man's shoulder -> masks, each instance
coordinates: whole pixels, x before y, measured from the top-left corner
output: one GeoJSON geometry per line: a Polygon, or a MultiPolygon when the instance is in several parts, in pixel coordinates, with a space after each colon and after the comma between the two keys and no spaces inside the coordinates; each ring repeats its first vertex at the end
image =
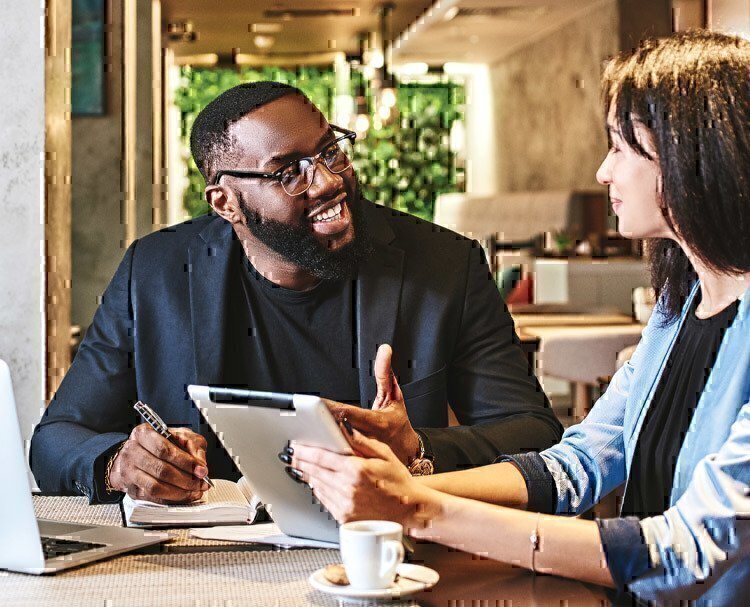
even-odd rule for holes
{"type": "Polygon", "coordinates": [[[172,226],[167,227],[142,237],[134,244],[132,254],[132,271],[140,276],[152,274],[162,274],[184,266],[188,262],[190,249],[196,242],[207,246],[207,240],[213,240],[216,234],[222,234],[228,225],[223,219],[213,214],[209,214],[194,218],[172,226]]]}
{"type": "Polygon", "coordinates": [[[397,244],[406,248],[446,247],[451,251],[458,249],[465,249],[471,247],[474,241],[454,231],[408,213],[366,201],[370,217],[377,218],[377,221],[385,223],[392,231],[397,244]]]}
{"type": "Polygon", "coordinates": [[[161,256],[181,251],[186,251],[188,246],[198,237],[204,234],[210,234],[225,227],[225,220],[213,214],[207,214],[158,230],[140,238],[137,243],[135,251],[136,256],[146,253],[150,256],[157,255],[161,256]]]}
{"type": "Polygon", "coordinates": [[[167,246],[175,243],[184,243],[189,241],[202,232],[217,222],[223,222],[222,218],[210,213],[198,217],[189,219],[180,223],[166,227],[147,235],[140,239],[141,243],[147,244],[152,246],[156,245],[167,246]]]}

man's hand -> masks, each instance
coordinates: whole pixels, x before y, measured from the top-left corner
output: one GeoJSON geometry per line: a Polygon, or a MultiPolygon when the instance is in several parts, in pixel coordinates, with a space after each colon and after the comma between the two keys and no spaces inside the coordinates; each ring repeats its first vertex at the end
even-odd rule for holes
{"type": "Polygon", "coordinates": [[[115,458],[109,473],[109,482],[114,489],[125,492],[132,498],[161,503],[181,503],[195,501],[209,488],[207,483],[201,479],[208,474],[205,452],[207,444],[203,437],[186,428],[169,429],[181,448],[178,448],[151,428],[146,422],[136,427],[115,458]]]}
{"type": "Polygon", "coordinates": [[[347,418],[349,422],[363,434],[377,439],[387,444],[402,463],[407,465],[417,456],[419,448],[419,439],[409,420],[402,392],[393,373],[391,364],[392,350],[389,345],[385,344],[378,349],[374,366],[374,371],[377,388],[377,393],[371,410],[332,401],[325,401],[329,408],[337,419],[347,418]]]}

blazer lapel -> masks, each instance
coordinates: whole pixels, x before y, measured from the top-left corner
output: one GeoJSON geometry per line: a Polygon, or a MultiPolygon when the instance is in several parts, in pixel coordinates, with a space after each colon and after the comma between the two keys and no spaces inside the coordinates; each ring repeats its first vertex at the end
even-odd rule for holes
{"type": "Polygon", "coordinates": [[[376,394],[376,387],[373,374],[373,366],[378,346],[384,343],[393,344],[397,316],[399,308],[403,275],[404,250],[389,244],[395,236],[382,213],[393,213],[393,210],[375,206],[363,201],[368,217],[368,225],[372,235],[374,250],[368,259],[360,265],[356,282],[356,324],[360,393],[360,406],[370,408],[376,394]]]}
{"type": "Polygon", "coordinates": [[[223,332],[225,326],[227,282],[229,278],[229,266],[231,259],[233,232],[230,224],[217,217],[190,244],[188,254],[188,264],[189,286],[196,383],[201,384],[217,383],[221,375],[223,332]]]}

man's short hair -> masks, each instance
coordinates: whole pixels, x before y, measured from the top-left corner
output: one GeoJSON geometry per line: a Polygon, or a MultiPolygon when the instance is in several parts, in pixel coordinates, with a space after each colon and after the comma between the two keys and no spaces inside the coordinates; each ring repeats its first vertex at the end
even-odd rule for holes
{"type": "Polygon", "coordinates": [[[196,117],[191,131],[190,142],[191,153],[197,166],[207,183],[214,172],[218,170],[217,165],[231,152],[232,142],[228,134],[229,126],[253,110],[285,95],[295,93],[305,96],[299,89],[289,85],[272,81],[262,81],[241,84],[226,91],[210,102],[196,117]]]}

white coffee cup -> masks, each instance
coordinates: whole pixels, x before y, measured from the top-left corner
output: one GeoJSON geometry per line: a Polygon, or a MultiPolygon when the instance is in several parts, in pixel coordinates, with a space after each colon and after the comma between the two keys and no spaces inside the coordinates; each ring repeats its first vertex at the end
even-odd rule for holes
{"type": "Polygon", "coordinates": [[[394,581],[397,567],[404,561],[404,550],[402,542],[403,529],[400,524],[388,521],[371,520],[346,523],[340,527],[340,548],[344,567],[351,587],[359,589],[381,589],[390,587],[394,581]]]}

